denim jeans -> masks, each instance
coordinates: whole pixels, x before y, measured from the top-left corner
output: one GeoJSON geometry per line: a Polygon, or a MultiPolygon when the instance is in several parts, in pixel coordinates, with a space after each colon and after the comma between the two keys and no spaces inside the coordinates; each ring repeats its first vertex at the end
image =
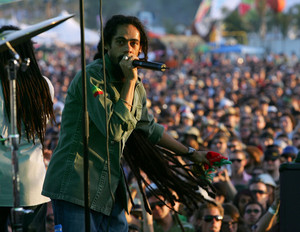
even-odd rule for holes
{"type": "MultiPolygon", "coordinates": [[[[85,212],[84,207],[65,201],[61,200],[56,200],[52,199],[52,203],[55,221],[55,224],[62,224],[62,232],[85,232],[85,212]]],[[[121,208],[120,204],[116,203],[114,207],[110,216],[107,216],[101,213],[91,210],[90,211],[90,226],[91,232],[128,232],[128,225],[125,216],[125,212],[123,208],[121,208]]]]}

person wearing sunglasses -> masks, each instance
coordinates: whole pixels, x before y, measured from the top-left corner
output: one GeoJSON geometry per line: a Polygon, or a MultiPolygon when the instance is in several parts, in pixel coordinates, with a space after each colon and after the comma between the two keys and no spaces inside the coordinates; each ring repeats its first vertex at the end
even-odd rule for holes
{"type": "MultiPolygon", "coordinates": [[[[155,232],[181,232],[181,226],[183,226],[185,232],[193,232],[195,231],[193,225],[182,220],[177,217],[171,208],[171,203],[167,202],[163,197],[161,193],[158,189],[155,189],[154,192],[146,191],[146,193],[150,207],[152,211],[153,219],[153,230],[155,232]]],[[[149,231],[152,231],[152,227],[149,227],[149,231]]],[[[175,206],[176,210],[178,209],[175,206]]]]}
{"type": "Polygon", "coordinates": [[[215,205],[211,203],[205,203],[207,204],[202,204],[196,211],[193,216],[194,224],[196,231],[197,232],[220,232],[221,230],[222,222],[224,214],[224,210],[222,206],[223,205],[218,204],[218,203],[215,205]]]}
{"type": "Polygon", "coordinates": [[[249,202],[245,207],[244,213],[243,217],[244,221],[250,230],[255,224],[256,224],[263,214],[264,210],[262,206],[259,202],[255,201],[251,201],[253,202],[249,202]]]}
{"type": "Polygon", "coordinates": [[[231,168],[232,174],[231,172],[231,177],[230,177],[233,184],[237,190],[247,188],[249,182],[252,177],[252,176],[248,174],[245,170],[245,167],[247,163],[246,153],[242,150],[233,150],[233,151],[229,153],[229,158],[232,163],[231,168]]]}
{"type": "Polygon", "coordinates": [[[262,180],[258,178],[255,178],[250,181],[249,188],[252,193],[254,196],[257,202],[259,202],[262,206],[264,210],[266,210],[268,206],[268,201],[269,197],[268,190],[266,184],[262,182],[262,180]]]}
{"type": "Polygon", "coordinates": [[[222,205],[224,209],[224,217],[222,223],[221,232],[244,232],[248,231],[239,211],[237,207],[232,203],[225,203],[222,205]]]}

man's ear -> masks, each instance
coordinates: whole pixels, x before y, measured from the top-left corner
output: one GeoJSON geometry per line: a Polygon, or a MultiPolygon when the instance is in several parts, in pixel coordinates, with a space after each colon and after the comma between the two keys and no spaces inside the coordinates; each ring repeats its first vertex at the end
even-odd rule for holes
{"type": "Polygon", "coordinates": [[[142,52],[142,46],[140,46],[138,54],[139,56],[142,52]]]}

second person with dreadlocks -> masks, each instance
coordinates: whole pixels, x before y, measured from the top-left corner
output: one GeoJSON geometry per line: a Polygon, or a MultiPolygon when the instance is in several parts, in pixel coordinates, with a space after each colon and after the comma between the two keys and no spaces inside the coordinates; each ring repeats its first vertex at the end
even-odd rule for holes
{"type": "MultiPolygon", "coordinates": [[[[46,231],[46,222],[47,204],[51,200],[41,195],[43,181],[46,173],[46,169],[43,158],[43,145],[47,122],[54,120],[53,103],[54,89],[49,79],[42,75],[35,57],[33,43],[28,39],[13,47],[22,61],[29,57],[30,63],[26,70],[18,69],[16,81],[16,97],[17,129],[19,136],[17,140],[18,148],[16,152],[19,162],[19,195],[20,207],[33,212],[24,214],[20,221],[10,219],[11,209],[14,205],[16,196],[13,191],[13,178],[11,150],[11,144],[7,141],[0,143],[0,231],[7,232],[9,220],[13,228],[18,223],[23,224],[22,231],[37,231],[42,232],[46,231]]],[[[10,119],[11,114],[10,109],[11,105],[10,98],[11,93],[9,76],[6,68],[10,59],[12,59],[11,51],[5,50],[0,53],[0,78],[1,82],[0,87],[0,119],[1,137],[8,138],[11,132],[12,123],[10,119]]],[[[0,28],[0,34],[17,32],[20,28],[9,25],[5,25],[0,28]]]]}
{"type": "MultiPolygon", "coordinates": [[[[124,213],[127,208],[127,197],[125,179],[120,165],[123,150],[128,139],[133,131],[139,131],[143,139],[137,138],[137,142],[145,140],[145,148],[148,144],[156,144],[176,154],[186,154],[190,159],[199,163],[208,163],[206,152],[195,151],[178,142],[166,133],[163,126],[156,123],[153,116],[149,114],[146,105],[146,92],[139,77],[137,68],[132,65],[132,60],[138,60],[140,54],[144,53],[144,60],[147,60],[148,42],[146,32],[143,25],[136,17],[116,15],[107,21],[104,30],[104,57],[102,53],[102,40],[100,40],[94,62],[88,65],[86,69],[87,81],[87,105],[89,116],[89,142],[90,184],[90,201],[91,231],[104,231],[127,232],[128,228],[124,213]],[[105,71],[107,78],[107,94],[104,88],[103,62],[105,61],[105,71]],[[106,131],[106,111],[108,116],[108,135],[106,131]]],[[[59,142],[50,162],[46,176],[42,193],[51,198],[54,211],[55,223],[62,225],[64,232],[84,231],[84,217],[83,148],[82,140],[83,136],[82,123],[82,73],[78,72],[69,87],[63,112],[59,142]]],[[[129,154],[133,156],[139,156],[137,151],[129,154]]],[[[131,150],[135,148],[139,144],[131,144],[131,150]]]]}

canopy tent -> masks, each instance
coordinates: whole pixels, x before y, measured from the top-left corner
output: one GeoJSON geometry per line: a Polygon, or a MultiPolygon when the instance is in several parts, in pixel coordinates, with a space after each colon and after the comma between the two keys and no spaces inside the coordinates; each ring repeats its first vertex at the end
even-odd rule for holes
{"type": "Polygon", "coordinates": [[[234,53],[251,54],[257,54],[255,55],[263,54],[265,51],[265,49],[260,47],[254,47],[243,45],[238,44],[236,45],[222,45],[211,50],[210,52],[215,53],[234,53]]]}
{"type": "MultiPolygon", "coordinates": [[[[59,25],[35,37],[33,40],[40,44],[48,44],[46,45],[65,43],[63,44],[73,45],[80,44],[81,42],[80,31],[80,24],[73,18],[71,18],[59,25]]],[[[84,32],[85,34],[85,43],[88,44],[95,45],[99,42],[100,38],[100,34],[90,29],[85,28],[84,32]]],[[[65,11],[64,11],[59,15],[71,15],[65,11]]]]}

